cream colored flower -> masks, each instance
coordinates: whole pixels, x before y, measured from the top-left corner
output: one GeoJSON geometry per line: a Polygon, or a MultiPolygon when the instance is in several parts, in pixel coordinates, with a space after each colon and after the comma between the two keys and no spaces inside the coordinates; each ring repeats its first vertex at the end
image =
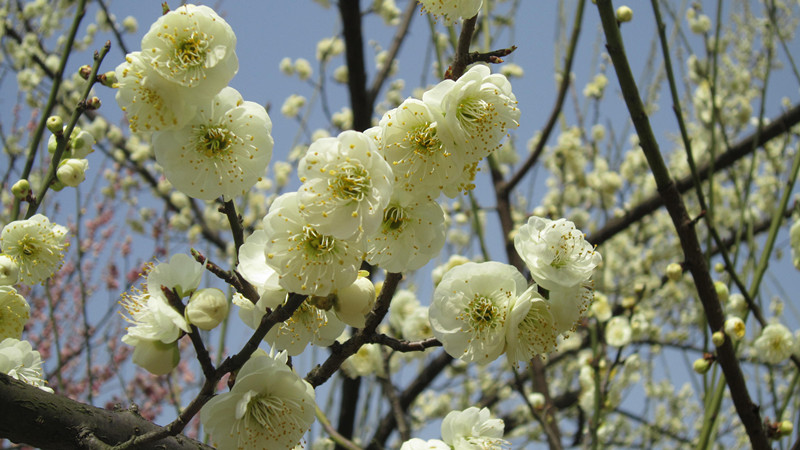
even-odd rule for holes
{"type": "Polygon", "coordinates": [[[68,245],[66,241],[67,228],[56,224],[51,224],[48,218],[41,214],[36,214],[29,219],[15,221],[6,225],[0,234],[0,245],[3,254],[9,257],[16,263],[20,270],[19,279],[21,283],[29,285],[40,283],[55,273],[61,266],[63,262],[64,252],[68,245]]]}
{"type": "Polygon", "coordinates": [[[26,300],[12,287],[8,286],[0,286],[0,341],[6,338],[12,338],[19,339],[26,324],[30,317],[30,307],[26,300]]]}

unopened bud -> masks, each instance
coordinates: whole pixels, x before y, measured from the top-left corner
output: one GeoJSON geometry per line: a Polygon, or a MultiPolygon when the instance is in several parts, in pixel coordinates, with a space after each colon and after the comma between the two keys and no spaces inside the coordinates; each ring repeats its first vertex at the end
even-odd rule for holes
{"type": "Polygon", "coordinates": [[[778,427],[778,431],[781,436],[783,436],[790,435],[793,431],[793,426],[792,422],[787,420],[783,420],[779,425],[778,427]]]}
{"type": "Polygon", "coordinates": [[[729,291],[727,285],[717,280],[714,284],[715,289],[720,302],[723,303],[727,302],[729,295],[729,291]]]}
{"type": "Polygon", "coordinates": [[[72,158],[84,158],[93,151],[92,147],[96,142],[92,134],[84,130],[80,130],[71,140],[72,158]]]}
{"type": "Polygon", "coordinates": [[[683,273],[683,269],[679,263],[670,263],[666,269],[666,275],[669,280],[677,282],[682,278],[683,273]]]}
{"type": "Polygon", "coordinates": [[[712,334],[712,341],[714,345],[718,347],[723,345],[725,341],[725,334],[721,331],[717,331],[712,334]]]}
{"type": "Polygon", "coordinates": [[[85,173],[88,168],[88,161],[84,159],[69,158],[60,162],[56,173],[58,180],[66,186],[75,187],[85,180],[85,173]]]}
{"type": "Polygon", "coordinates": [[[117,82],[116,71],[109,71],[105,73],[98,75],[97,78],[98,82],[107,87],[113,88],[117,82]]]}
{"type": "Polygon", "coordinates": [[[16,284],[19,278],[19,265],[15,261],[5,254],[0,254],[0,286],[8,286],[16,284]]]}
{"type": "Polygon", "coordinates": [[[534,392],[529,395],[528,399],[532,407],[537,410],[542,409],[545,405],[545,398],[543,394],[538,392],[534,392]]]}
{"type": "Polygon", "coordinates": [[[95,96],[90,98],[86,100],[85,104],[87,109],[90,110],[96,110],[100,108],[101,104],[101,102],[99,98],[95,96]]]}
{"type": "Polygon", "coordinates": [[[627,6],[620,6],[616,11],[616,18],[619,23],[630,22],[633,17],[633,12],[631,8],[627,6]]]}
{"type": "Polygon", "coordinates": [[[12,193],[17,199],[22,200],[28,197],[31,191],[29,182],[25,179],[21,179],[15,183],[12,187],[12,193]]]}
{"type": "Polygon", "coordinates": [[[362,328],[365,326],[366,316],[371,310],[376,298],[374,285],[368,278],[359,276],[355,282],[346,288],[339,290],[334,306],[334,310],[339,318],[345,323],[357,328],[362,328]]]}
{"type": "Polygon", "coordinates": [[[211,330],[217,326],[227,317],[229,308],[228,302],[226,296],[220,289],[214,288],[206,288],[197,290],[193,293],[185,310],[185,317],[188,322],[203,330],[211,330]]]}
{"type": "Polygon", "coordinates": [[[164,375],[168,373],[177,366],[180,360],[180,353],[178,347],[177,341],[167,344],[158,340],[140,339],[136,344],[133,352],[132,359],[135,364],[147,370],[154,375],[164,375]]]}
{"type": "Polygon", "coordinates": [[[92,71],[92,67],[88,65],[84,65],[79,68],[79,73],[82,78],[86,80],[88,80],[89,76],[90,76],[92,71]]]}
{"type": "Polygon", "coordinates": [[[705,374],[709,370],[711,366],[711,362],[704,358],[700,358],[695,360],[693,364],[693,369],[696,373],[701,374],[705,374]]]}
{"type": "Polygon", "coordinates": [[[55,115],[49,117],[46,122],[46,126],[51,133],[58,134],[63,134],[63,119],[59,116],[55,115]]]}

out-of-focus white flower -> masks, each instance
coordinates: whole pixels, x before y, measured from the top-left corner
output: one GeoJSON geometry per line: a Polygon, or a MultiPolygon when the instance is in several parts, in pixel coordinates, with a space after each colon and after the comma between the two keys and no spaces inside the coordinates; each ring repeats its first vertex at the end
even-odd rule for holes
{"type": "Polygon", "coordinates": [[[418,306],[405,320],[402,325],[401,334],[404,339],[413,341],[427,339],[433,337],[433,331],[430,324],[429,315],[429,308],[426,306],[418,306]]]}
{"type": "Polygon", "coordinates": [[[294,64],[294,68],[300,80],[307,80],[312,75],[313,71],[309,61],[303,58],[298,58],[294,64]]]}
{"type": "Polygon", "coordinates": [[[528,287],[525,279],[514,266],[495,262],[467,263],[456,267],[447,272],[435,290],[432,303],[429,310],[429,316],[434,335],[442,342],[445,350],[449,355],[467,362],[487,363],[496,359],[505,351],[508,314],[511,303],[528,287]]]}
{"type": "Polygon", "coordinates": [[[544,407],[546,402],[545,398],[543,394],[539,392],[533,392],[527,396],[529,403],[536,409],[540,409],[544,407]]]}
{"type": "Polygon", "coordinates": [[[230,449],[293,449],[314,421],[315,413],[315,394],[312,386],[292,371],[286,364],[286,354],[282,353],[273,358],[264,354],[256,353],[243,365],[230,392],[219,394],[202,407],[200,414],[203,425],[219,448],[230,449]]]}
{"type": "Polygon", "coordinates": [[[392,169],[379,153],[373,141],[362,133],[351,131],[345,131],[335,138],[323,138],[313,142],[298,166],[298,174],[303,183],[297,194],[301,212],[309,224],[320,233],[340,239],[350,239],[361,233],[373,234],[382,223],[384,209],[389,202],[392,191],[391,177],[392,169]]]}
{"type": "MultiPolygon", "coordinates": [[[[285,350],[291,356],[296,356],[302,353],[309,344],[321,347],[330,346],[340,335],[345,328],[345,324],[337,317],[333,310],[326,310],[319,308],[307,300],[298,307],[289,319],[272,327],[263,340],[272,347],[279,350],[285,350]]],[[[256,309],[263,308],[274,309],[285,302],[279,293],[286,299],[286,292],[282,290],[275,293],[265,293],[256,305],[256,309]]],[[[256,322],[252,328],[257,328],[258,324],[256,322]]]]}
{"type": "Polygon", "coordinates": [[[618,348],[627,345],[631,342],[632,334],[632,330],[629,322],[627,318],[622,316],[615,316],[608,321],[606,325],[605,338],[607,344],[618,348]]]}
{"type": "Polygon", "coordinates": [[[165,79],[182,86],[194,88],[199,95],[214,95],[226,86],[238,70],[238,59],[235,52],[236,37],[230,25],[209,7],[185,4],[162,16],[153,23],[141,42],[142,54],[148,64],[165,79]]]}
{"type": "Polygon", "coordinates": [[[354,282],[364,254],[362,241],[338,239],[321,233],[308,223],[300,211],[296,193],[288,193],[277,198],[272,204],[269,212],[263,221],[264,229],[269,237],[266,246],[267,263],[278,273],[279,284],[288,291],[323,297],[354,282]]]}
{"type": "Polygon", "coordinates": [[[26,324],[30,317],[30,307],[26,300],[12,287],[8,286],[0,286],[0,341],[9,338],[19,339],[26,324]]]}
{"type": "Polygon", "coordinates": [[[409,440],[402,443],[400,450],[450,450],[451,448],[448,444],[440,440],[436,439],[431,439],[426,441],[418,438],[413,438],[409,440]]]}
{"type": "Polygon", "coordinates": [[[367,253],[366,260],[370,263],[390,272],[400,273],[421,268],[440,252],[445,242],[444,213],[437,202],[429,198],[410,196],[401,191],[394,194],[384,211],[381,226],[375,233],[367,237],[367,253]]]}
{"type": "Polygon", "coordinates": [[[531,216],[527,223],[520,228],[514,238],[514,244],[517,251],[528,267],[534,280],[548,290],[574,286],[590,279],[596,266],[602,261],[600,253],[595,251],[592,245],[585,240],[583,233],[576,229],[573,222],[562,219],[555,221],[535,216],[531,216]]]}
{"type": "Polygon", "coordinates": [[[306,100],[303,96],[295,94],[291,94],[284,102],[281,108],[281,114],[289,118],[297,117],[301,108],[306,104],[306,100]]]}
{"type": "Polygon", "coordinates": [[[361,377],[376,374],[384,377],[383,360],[381,353],[381,346],[378,344],[363,344],[358,351],[346,359],[342,366],[344,373],[351,378],[361,377]]]}
{"type": "Polygon", "coordinates": [[[375,286],[369,278],[360,274],[354,283],[349,286],[339,290],[335,297],[333,305],[334,311],[341,321],[348,325],[358,328],[364,328],[366,320],[366,315],[371,311],[376,299],[375,286]]]}
{"type": "Polygon", "coordinates": [[[344,42],[338,37],[323,38],[318,42],[316,52],[316,59],[319,61],[327,60],[334,56],[341,54],[344,50],[344,42]]]}
{"type": "Polygon", "coordinates": [[[9,286],[17,283],[19,279],[19,274],[20,270],[18,264],[10,257],[4,254],[0,254],[0,286],[9,286]]]}
{"type": "Polygon", "coordinates": [[[790,242],[792,257],[793,265],[800,271],[800,220],[796,220],[790,229],[790,242]]]}
{"type": "Polygon", "coordinates": [[[424,10],[430,14],[443,20],[446,25],[450,25],[458,22],[460,18],[469,19],[477,15],[482,6],[482,0],[420,0],[424,10]]]}
{"type": "Polygon", "coordinates": [[[595,296],[595,300],[592,304],[590,309],[593,314],[600,322],[604,322],[610,319],[612,314],[611,306],[608,302],[607,297],[603,294],[598,294],[595,296]]]}
{"type": "Polygon", "coordinates": [[[185,309],[185,317],[188,323],[192,324],[203,330],[210,330],[216,327],[227,317],[229,306],[226,296],[220,289],[214,288],[206,288],[197,290],[193,293],[185,309]]]}
{"type": "Polygon", "coordinates": [[[187,125],[179,129],[158,132],[153,135],[153,145],[156,158],[164,169],[167,178],[175,188],[190,196],[205,200],[212,200],[222,195],[227,200],[242,194],[262,178],[272,155],[273,141],[271,134],[272,123],[265,109],[256,103],[244,101],[238,91],[227,86],[209,104],[199,107],[196,114],[187,125]]]}
{"type": "Polygon", "coordinates": [[[504,431],[504,422],[500,419],[492,419],[488,408],[470,407],[462,411],[452,411],[444,418],[441,428],[442,440],[456,450],[487,449],[499,449],[510,448],[510,443],[502,439],[504,431]]]}
{"type": "Polygon", "coordinates": [[[446,273],[453,268],[459,265],[465,264],[472,261],[470,259],[458,254],[455,254],[450,256],[450,257],[446,263],[435,268],[433,270],[431,274],[432,280],[434,285],[438,285],[441,281],[445,273],[446,273]]]}
{"type": "Polygon", "coordinates": [[[472,158],[467,162],[474,163],[486,157],[501,146],[503,139],[511,129],[518,127],[520,114],[515,96],[512,91],[511,84],[503,74],[493,74],[487,65],[474,65],[457,80],[444,80],[423,95],[423,101],[429,105],[435,105],[441,109],[448,127],[456,138],[459,146],[465,146],[473,149],[472,158]]]}
{"type": "Polygon", "coordinates": [[[783,324],[777,323],[765,326],[760,335],[754,342],[753,345],[757,358],[767,363],[773,364],[777,364],[787,359],[792,355],[794,347],[794,338],[792,334],[783,324]]]}
{"type": "Polygon", "coordinates": [[[746,330],[746,326],[744,322],[741,318],[735,316],[727,318],[724,324],[724,329],[725,333],[730,337],[732,341],[737,342],[745,337],[746,330]]]}
{"type": "Polygon", "coordinates": [[[36,214],[29,219],[10,222],[5,226],[0,234],[0,246],[2,253],[13,260],[19,268],[19,281],[24,284],[31,285],[42,282],[58,270],[63,262],[64,252],[68,245],[66,241],[67,228],[56,224],[51,224],[48,218],[41,214],[36,214]]]}
{"type": "Polygon", "coordinates": [[[389,324],[395,331],[400,332],[402,329],[406,320],[420,307],[420,303],[415,293],[412,291],[405,289],[399,289],[395,294],[391,301],[389,309],[389,324]]]}
{"type": "Polygon", "coordinates": [[[52,394],[53,390],[45,385],[43,378],[42,361],[39,352],[32,349],[31,345],[28,341],[11,338],[5,338],[0,343],[0,372],[4,373],[15,379],[39,388],[52,394]]]}

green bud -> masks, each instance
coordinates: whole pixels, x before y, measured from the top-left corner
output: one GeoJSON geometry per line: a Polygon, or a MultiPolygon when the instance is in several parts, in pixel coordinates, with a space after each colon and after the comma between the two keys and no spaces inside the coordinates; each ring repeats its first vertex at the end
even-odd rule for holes
{"type": "Polygon", "coordinates": [[[682,278],[683,274],[683,270],[680,264],[676,263],[670,263],[666,269],[666,275],[669,280],[677,282],[682,278]]]}
{"type": "Polygon", "coordinates": [[[51,133],[58,134],[63,134],[63,119],[59,116],[55,115],[49,117],[46,122],[46,126],[51,133]]]}
{"type": "Polygon", "coordinates": [[[778,427],[778,431],[782,437],[783,436],[790,435],[793,431],[793,426],[792,422],[787,420],[783,420],[779,425],[778,427]]]}
{"type": "Polygon", "coordinates": [[[724,332],[720,331],[719,331],[712,333],[712,341],[714,345],[718,347],[724,344],[725,340],[725,336],[724,332]]]}
{"type": "Polygon", "coordinates": [[[633,17],[633,12],[631,8],[627,6],[620,6],[616,11],[616,18],[619,23],[630,22],[633,17]]]}
{"type": "Polygon", "coordinates": [[[700,374],[704,374],[711,368],[711,364],[706,358],[701,358],[694,361],[693,365],[693,369],[696,373],[700,374]]]}
{"type": "Polygon", "coordinates": [[[15,183],[12,187],[12,193],[18,200],[23,200],[29,195],[31,191],[29,182],[25,179],[21,179],[15,183]]]}

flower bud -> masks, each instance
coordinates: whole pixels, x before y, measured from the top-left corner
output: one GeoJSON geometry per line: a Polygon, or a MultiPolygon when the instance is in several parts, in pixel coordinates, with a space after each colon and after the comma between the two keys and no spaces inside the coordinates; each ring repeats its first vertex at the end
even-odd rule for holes
{"type": "Polygon", "coordinates": [[[84,65],[79,68],[79,73],[82,78],[86,80],[88,80],[89,77],[92,71],[92,67],[88,65],[84,65]]]}
{"type": "Polygon", "coordinates": [[[66,186],[75,187],[85,180],[85,173],[88,168],[88,161],[84,159],[69,158],[60,162],[56,173],[58,180],[66,186]]]}
{"type": "Polygon", "coordinates": [[[791,421],[788,420],[784,420],[779,423],[778,430],[779,434],[782,436],[790,435],[793,431],[793,425],[791,421]]]}
{"type": "Polygon", "coordinates": [[[723,303],[727,302],[729,295],[729,291],[727,285],[717,280],[714,284],[715,289],[720,302],[723,303]]]}
{"type": "Polygon", "coordinates": [[[700,374],[704,374],[709,370],[711,366],[711,362],[704,358],[700,358],[695,360],[693,364],[693,369],[696,373],[700,374]]]}
{"type": "Polygon", "coordinates": [[[336,300],[334,304],[334,310],[336,314],[344,323],[357,328],[364,328],[366,320],[366,315],[370,312],[375,301],[375,286],[368,278],[359,276],[355,282],[349,286],[338,291],[336,300]]]}
{"type": "Polygon", "coordinates": [[[538,410],[543,408],[545,405],[545,400],[544,395],[538,392],[535,392],[528,395],[528,400],[533,408],[538,410]]]}
{"type": "Polygon", "coordinates": [[[90,98],[86,100],[85,104],[87,109],[90,110],[96,110],[100,108],[101,104],[101,102],[99,98],[95,96],[90,98]]]}
{"type": "Polygon", "coordinates": [[[133,362],[137,365],[145,369],[149,372],[155,375],[163,375],[168,373],[177,366],[180,356],[177,341],[167,344],[157,340],[140,339],[136,345],[132,357],[133,362]]]}
{"type": "Polygon", "coordinates": [[[116,71],[109,71],[103,74],[98,75],[98,81],[104,86],[113,88],[117,82],[116,71]]]}
{"type": "Polygon", "coordinates": [[[724,344],[725,340],[725,334],[721,331],[717,331],[712,334],[712,341],[714,345],[719,347],[720,346],[724,344]]]}
{"type": "Polygon", "coordinates": [[[220,290],[216,288],[206,288],[197,290],[193,293],[185,310],[185,317],[188,322],[203,330],[210,330],[216,327],[226,318],[229,309],[229,305],[225,294],[220,290]]]}
{"type": "Polygon", "coordinates": [[[31,191],[29,182],[25,179],[21,179],[14,184],[11,189],[13,194],[16,198],[20,200],[24,200],[29,195],[31,191]]]}
{"type": "Polygon", "coordinates": [[[87,131],[81,130],[71,138],[72,158],[84,158],[93,151],[92,147],[96,142],[92,134],[87,131]]]}
{"type": "Polygon", "coordinates": [[[619,23],[630,22],[633,17],[633,12],[631,8],[627,6],[620,6],[616,11],[616,18],[619,23]]]}
{"type": "Polygon", "coordinates": [[[55,134],[59,134],[63,133],[63,119],[59,116],[55,115],[49,117],[46,122],[46,127],[50,132],[55,134]]]}
{"type": "Polygon", "coordinates": [[[666,269],[666,275],[669,280],[677,282],[681,279],[683,275],[683,271],[682,266],[678,263],[670,263],[666,269]]]}
{"type": "Polygon", "coordinates": [[[736,342],[740,340],[745,337],[746,327],[744,321],[738,317],[730,317],[725,321],[724,325],[724,329],[725,333],[730,337],[733,342],[736,342]]]}
{"type": "Polygon", "coordinates": [[[0,254],[0,286],[9,286],[17,283],[19,276],[19,267],[17,263],[7,255],[0,254]]]}

